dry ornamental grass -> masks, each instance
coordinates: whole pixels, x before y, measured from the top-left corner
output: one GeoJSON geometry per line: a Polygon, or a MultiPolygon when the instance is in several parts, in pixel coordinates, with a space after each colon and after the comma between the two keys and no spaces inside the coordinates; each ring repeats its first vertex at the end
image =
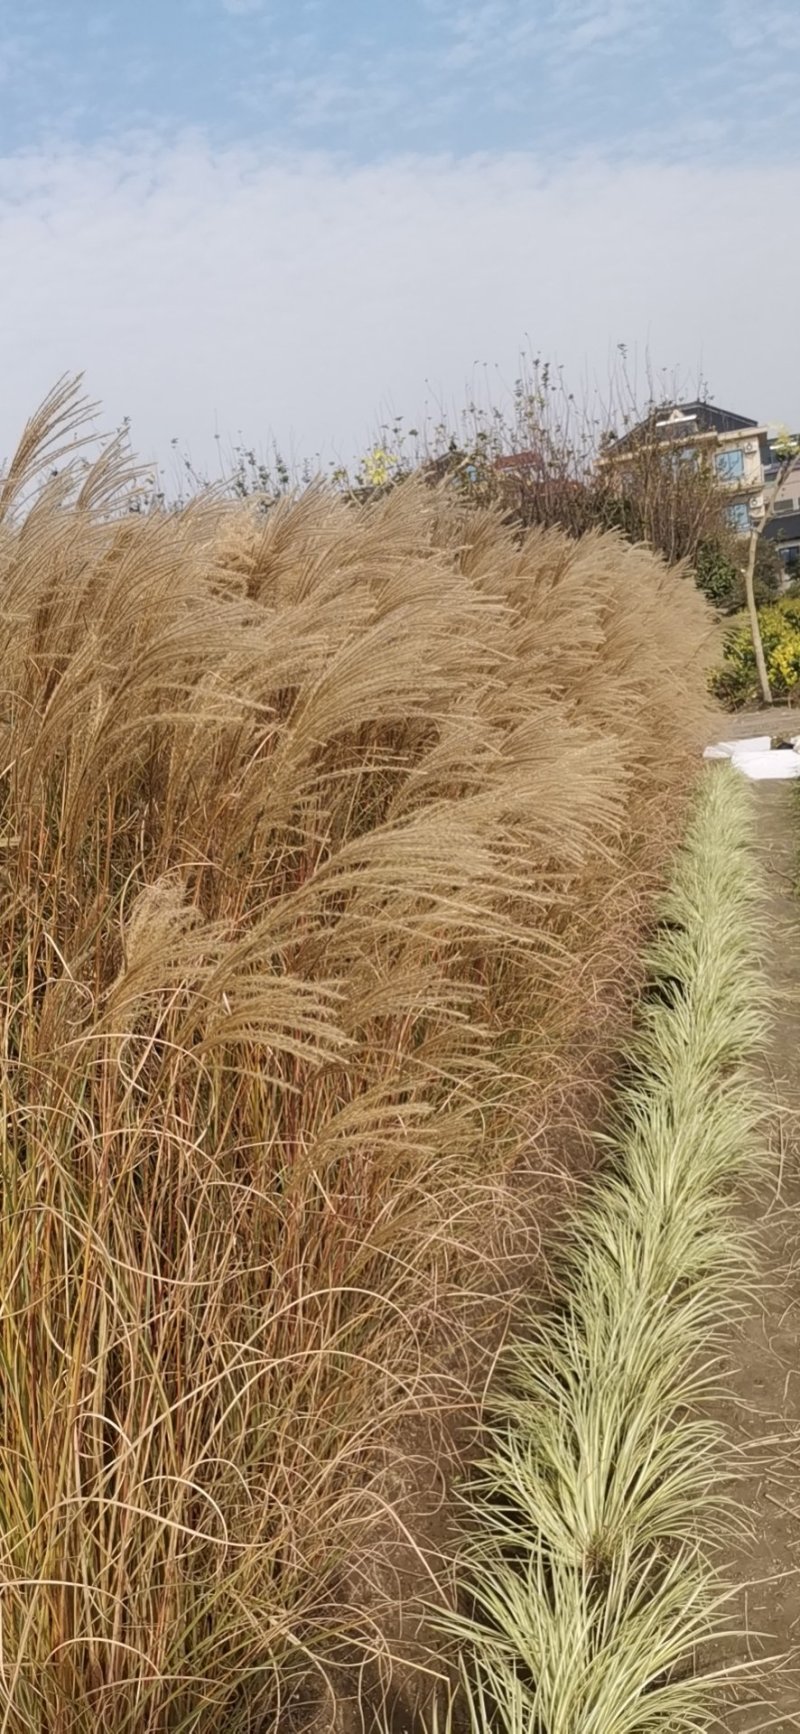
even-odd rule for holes
{"type": "Polygon", "coordinates": [[[475,1317],[501,1254],[509,1175],[553,1167],[574,1092],[608,1044],[631,981],[636,935],[680,812],[688,756],[697,743],[708,621],[691,583],[616,537],[516,533],[499,518],[412,483],[363,508],[314,488],[268,512],[208,497],[179,512],[128,513],[124,459],[114,446],[85,473],[74,453],[84,408],[67,385],[36,416],[0,489],[0,879],[2,1155],[0,1533],[0,1731],[269,1729],[297,1710],[297,1687],[350,1644],[380,1642],[381,1616],[347,1589],[371,1528],[388,1525],[385,1462],[404,1419],[464,1402],[475,1317]]]}

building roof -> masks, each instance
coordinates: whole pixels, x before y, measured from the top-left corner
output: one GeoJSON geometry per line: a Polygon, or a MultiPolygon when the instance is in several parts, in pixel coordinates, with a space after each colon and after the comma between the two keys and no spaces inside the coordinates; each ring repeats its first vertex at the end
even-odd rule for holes
{"type": "Polygon", "coordinates": [[[546,459],[540,451],[530,449],[508,454],[497,455],[493,460],[493,469],[500,471],[506,470],[545,473],[547,468],[546,459]]]}
{"type": "Polygon", "coordinates": [[[743,430],[758,428],[760,424],[751,418],[727,411],[701,400],[682,403],[671,403],[655,406],[643,420],[618,439],[609,442],[605,456],[616,456],[644,442],[657,443],[671,439],[683,440],[708,433],[727,434],[743,430]]]}

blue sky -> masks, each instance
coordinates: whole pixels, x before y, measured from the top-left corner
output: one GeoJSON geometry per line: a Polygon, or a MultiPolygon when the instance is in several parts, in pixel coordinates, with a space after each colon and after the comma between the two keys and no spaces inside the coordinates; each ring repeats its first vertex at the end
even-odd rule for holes
{"type": "Polygon", "coordinates": [[[141,130],[168,138],[185,129],[199,129],[218,145],[249,140],[276,148],[341,151],[363,162],[410,150],[417,152],[536,151],[550,158],[590,147],[609,152],[641,151],[648,139],[665,156],[751,151],[753,144],[781,155],[792,149],[800,112],[800,32],[796,0],[550,0],[216,0],[13,0],[0,2],[0,150],[9,152],[64,138],[88,146],[98,139],[141,130]]]}
{"type": "Polygon", "coordinates": [[[800,422],[796,328],[785,288],[800,282],[800,0],[294,0],[0,0],[0,342],[4,348],[0,464],[28,411],[62,372],[82,371],[113,426],[127,415],[145,458],[167,459],[176,438],[204,465],[240,437],[264,450],[273,438],[291,456],[350,458],[394,412],[414,421],[457,408],[477,387],[494,398],[512,385],[523,348],[562,364],[576,389],[602,392],[621,342],[641,369],[708,382],[716,400],[764,419],[800,422]]]}

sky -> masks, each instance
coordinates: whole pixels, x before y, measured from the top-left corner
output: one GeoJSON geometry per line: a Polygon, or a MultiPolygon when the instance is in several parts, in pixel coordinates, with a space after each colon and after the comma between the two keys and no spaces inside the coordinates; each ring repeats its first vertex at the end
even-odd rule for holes
{"type": "Polygon", "coordinates": [[[800,320],[790,306],[800,277],[800,46],[796,0],[371,0],[47,0],[0,0],[0,462],[9,455],[27,414],[62,373],[82,372],[110,427],[129,416],[134,444],[146,460],[170,464],[175,443],[208,470],[239,440],[266,452],[274,440],[292,461],[347,460],[370,442],[383,419],[449,415],[474,393],[501,399],[518,375],[520,352],[548,357],[581,392],[602,391],[623,343],[639,373],[706,382],[715,401],[760,419],[800,424],[800,320]]]}

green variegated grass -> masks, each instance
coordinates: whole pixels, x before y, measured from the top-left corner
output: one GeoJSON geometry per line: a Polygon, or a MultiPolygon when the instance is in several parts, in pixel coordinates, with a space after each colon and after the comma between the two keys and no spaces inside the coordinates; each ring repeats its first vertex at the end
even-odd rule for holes
{"type": "Polygon", "coordinates": [[[574,1225],[560,1304],[544,1322],[535,1320],[507,1353],[503,1385],[492,1401],[486,1457],[469,1491],[470,1538],[462,1565],[474,1613],[453,1623],[462,1645],[466,1705],[474,1728],[525,1734],[673,1734],[708,1727],[718,1668],[697,1665],[696,1651],[720,1634],[726,1600],[717,1572],[717,1547],[730,1521],[730,1456],[709,1404],[720,1377],[720,1333],[738,1309],[749,1273],[748,1248],[728,1203],[731,1184],[752,1159],[761,1109],[748,1063],[765,1034],[765,988],[759,964],[758,891],[750,854],[748,792],[732,771],[709,774],[663,907],[664,925],[648,959],[657,992],[647,999],[622,1100],[610,1174],[574,1225]]]}

